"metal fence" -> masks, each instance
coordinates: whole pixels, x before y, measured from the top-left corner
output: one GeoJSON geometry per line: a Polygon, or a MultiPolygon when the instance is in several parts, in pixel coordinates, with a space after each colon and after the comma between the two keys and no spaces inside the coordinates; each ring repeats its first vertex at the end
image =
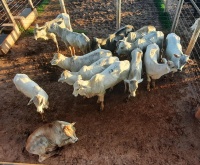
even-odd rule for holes
{"type": "MultiPolygon", "coordinates": [[[[6,1],[11,12],[13,16],[17,16],[18,15],[27,7],[29,7],[29,5],[28,0],[6,0],[6,1]]],[[[2,3],[0,0],[0,26],[4,23],[8,23],[9,21],[9,20],[6,13],[3,8],[2,3]]],[[[33,5],[36,6],[43,0],[32,0],[33,5]]]]}

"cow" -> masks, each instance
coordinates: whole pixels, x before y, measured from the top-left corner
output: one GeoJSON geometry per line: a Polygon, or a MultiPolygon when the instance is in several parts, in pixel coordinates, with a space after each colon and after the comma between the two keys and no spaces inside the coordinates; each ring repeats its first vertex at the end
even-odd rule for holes
{"type": "Polygon", "coordinates": [[[103,110],[104,108],[104,96],[106,92],[106,89],[112,88],[117,84],[127,78],[129,72],[130,66],[130,62],[127,60],[123,60],[125,61],[118,61],[112,64],[102,72],[95,75],[89,80],[83,80],[79,79],[75,82],[73,86],[74,88],[73,94],[76,98],[79,95],[84,96],[88,98],[90,98],[94,96],[98,96],[97,104],[98,103],[100,103],[101,104],[100,109],[103,110]]]}
{"type": "Polygon", "coordinates": [[[28,138],[26,144],[26,149],[29,153],[34,154],[39,156],[39,157],[38,161],[41,162],[54,155],[58,153],[57,149],[68,144],[74,143],[78,141],[78,139],[76,136],[74,124],[76,123],[70,123],[63,121],[54,121],[50,123],[48,123],[36,129],[28,138]]]}
{"type": "Polygon", "coordinates": [[[129,99],[131,96],[135,97],[136,95],[136,91],[138,87],[138,84],[142,82],[144,80],[141,78],[142,72],[142,61],[143,53],[141,49],[138,48],[134,49],[131,53],[131,57],[132,61],[131,59],[130,69],[128,77],[129,78],[124,80],[125,84],[125,92],[126,90],[126,83],[128,83],[129,87],[129,91],[130,93],[128,97],[129,99]]]}
{"type": "Polygon", "coordinates": [[[34,31],[34,37],[36,41],[37,39],[41,38],[45,40],[47,40],[52,39],[56,45],[57,49],[58,52],[59,50],[58,43],[56,37],[57,36],[53,33],[51,33],[50,34],[49,29],[52,23],[56,22],[58,23],[60,27],[67,28],[71,31],[73,31],[72,27],[71,26],[70,19],[69,15],[65,13],[62,13],[58,15],[54,20],[46,22],[43,26],[39,27],[37,23],[35,26],[34,31]]]}
{"type": "Polygon", "coordinates": [[[192,64],[193,62],[190,58],[189,60],[189,56],[184,54],[182,51],[182,46],[180,42],[180,37],[174,33],[169,33],[166,38],[166,50],[165,54],[167,59],[174,62],[175,67],[176,67],[178,72],[182,71],[183,68],[187,63],[192,64]]]}
{"type": "Polygon", "coordinates": [[[44,112],[43,108],[47,109],[49,105],[48,98],[48,96],[46,92],[36,83],[32,80],[25,74],[16,74],[13,80],[14,83],[17,89],[21,92],[26,96],[30,98],[30,102],[29,100],[28,105],[31,105],[29,104],[34,103],[37,109],[37,112],[41,114],[42,118],[43,121],[44,119],[44,112]]]}
{"type": "Polygon", "coordinates": [[[70,85],[72,85],[79,79],[87,80],[91,79],[94,75],[101,72],[111,65],[113,63],[116,61],[119,61],[119,58],[117,57],[105,57],[100,59],[88,66],[84,66],[77,72],[71,72],[67,70],[63,71],[60,78],[59,78],[58,82],[65,82],[70,85]]]}
{"type": "Polygon", "coordinates": [[[152,44],[148,45],[144,56],[144,62],[146,70],[147,78],[147,82],[148,82],[147,86],[147,90],[150,91],[150,84],[152,80],[152,85],[154,89],[155,86],[155,80],[160,78],[162,76],[170,72],[175,72],[178,70],[175,67],[174,63],[172,61],[168,61],[164,58],[161,60],[165,63],[159,64],[158,61],[160,57],[160,49],[158,45],[154,43],[155,44],[152,44]]]}
{"type": "Polygon", "coordinates": [[[52,60],[50,61],[51,65],[57,65],[63,69],[69,70],[69,71],[73,72],[77,72],[85,65],[90,65],[94,62],[100,59],[100,58],[107,57],[111,57],[112,55],[112,53],[108,50],[100,49],[98,49],[82,56],[78,56],[66,57],[60,53],[55,53],[52,60]]]}

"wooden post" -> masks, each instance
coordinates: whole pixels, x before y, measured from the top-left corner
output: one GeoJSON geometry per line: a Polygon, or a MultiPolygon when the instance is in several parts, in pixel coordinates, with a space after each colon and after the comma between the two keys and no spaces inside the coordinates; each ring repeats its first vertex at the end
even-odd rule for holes
{"type": "Polygon", "coordinates": [[[179,19],[181,11],[184,1],[185,0],[179,0],[178,6],[176,12],[173,22],[171,30],[171,32],[175,32],[179,19]]]}
{"type": "Polygon", "coordinates": [[[185,53],[186,55],[190,55],[192,51],[192,50],[194,47],[197,39],[198,39],[200,31],[200,19],[197,23],[197,26],[193,33],[193,34],[190,40],[189,44],[185,53]]]}
{"type": "Polygon", "coordinates": [[[61,12],[64,13],[66,13],[65,5],[63,0],[59,0],[61,8],[61,12]]]}
{"type": "Polygon", "coordinates": [[[165,12],[169,12],[168,11],[169,0],[165,0],[165,12]]]}
{"type": "Polygon", "coordinates": [[[116,29],[118,30],[120,28],[121,20],[121,0],[116,0],[116,29]]]}
{"type": "Polygon", "coordinates": [[[28,0],[28,2],[31,8],[34,9],[33,2],[32,4],[32,0],[28,0]]]}
{"type": "Polygon", "coordinates": [[[7,15],[10,21],[14,24],[16,24],[16,23],[12,14],[10,11],[10,10],[5,0],[1,0],[1,1],[3,8],[7,15]]]}

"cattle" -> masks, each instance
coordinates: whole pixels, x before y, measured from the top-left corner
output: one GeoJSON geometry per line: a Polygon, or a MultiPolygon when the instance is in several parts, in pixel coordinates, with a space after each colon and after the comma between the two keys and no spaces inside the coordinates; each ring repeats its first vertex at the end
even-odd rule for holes
{"type": "Polygon", "coordinates": [[[34,37],[36,41],[37,39],[41,38],[45,40],[52,39],[56,45],[57,49],[58,52],[59,50],[58,43],[56,37],[57,36],[53,33],[51,33],[50,34],[49,29],[52,23],[56,22],[58,23],[60,27],[67,28],[71,31],[72,31],[71,22],[70,24],[70,19],[69,15],[65,13],[62,13],[58,15],[54,20],[46,22],[44,26],[39,27],[37,23],[35,26],[34,31],[34,37]],[[61,20],[62,17],[62,22],[61,20]]]}
{"type": "Polygon", "coordinates": [[[189,57],[188,55],[183,54],[182,49],[182,45],[180,43],[180,37],[174,33],[171,33],[167,35],[166,40],[166,53],[165,51],[166,57],[167,59],[173,61],[175,66],[177,69],[177,71],[182,71],[183,67],[188,63],[192,64],[193,62],[189,57]]]}
{"type": "Polygon", "coordinates": [[[96,50],[94,49],[100,48],[109,50],[113,53],[114,53],[116,49],[116,45],[118,41],[122,39],[128,35],[128,33],[134,30],[134,27],[131,25],[127,25],[117,30],[115,33],[111,34],[106,38],[98,38],[94,37],[91,41],[91,50],[96,50]]]}
{"type": "Polygon", "coordinates": [[[198,19],[197,18],[195,22],[190,28],[193,32],[196,28],[198,24],[199,21],[200,23],[200,18],[199,18],[198,19]]]}
{"type": "Polygon", "coordinates": [[[58,153],[57,149],[68,144],[74,143],[78,141],[78,139],[76,136],[74,124],[76,123],[70,123],[63,121],[53,121],[55,122],[48,123],[36,129],[28,138],[26,144],[26,149],[29,153],[34,154],[39,156],[39,157],[38,161],[41,162],[54,155],[58,153]]]}
{"type": "Polygon", "coordinates": [[[79,33],[73,32],[65,28],[60,27],[58,23],[52,23],[48,31],[52,33],[57,34],[70,50],[71,56],[74,56],[75,54],[75,48],[77,48],[81,50],[84,54],[89,52],[90,50],[90,39],[83,33],[79,33]]]}
{"type": "Polygon", "coordinates": [[[118,57],[105,57],[100,59],[88,66],[84,66],[77,72],[71,72],[67,70],[63,71],[60,78],[59,78],[58,82],[65,82],[70,85],[72,85],[79,79],[87,80],[91,79],[94,75],[101,72],[107,68],[109,66],[116,61],[119,61],[118,57]]]}
{"type": "Polygon", "coordinates": [[[112,64],[102,72],[95,75],[89,80],[83,80],[79,79],[75,82],[73,86],[74,88],[73,94],[76,98],[79,95],[87,97],[85,98],[90,98],[94,96],[98,96],[97,104],[98,103],[100,103],[101,104],[100,109],[103,110],[104,108],[104,96],[106,92],[106,89],[112,88],[117,84],[127,78],[129,72],[130,66],[130,62],[127,60],[123,60],[125,61],[118,61],[112,64]]]}
{"type": "Polygon", "coordinates": [[[48,98],[48,96],[46,92],[36,83],[32,80],[25,74],[16,74],[13,80],[14,83],[17,89],[21,92],[26,96],[30,98],[30,102],[29,100],[28,105],[32,104],[30,103],[34,103],[37,109],[37,112],[41,114],[43,121],[44,119],[44,115],[43,117],[44,112],[43,108],[47,109],[49,105],[48,98]]]}
{"type": "Polygon", "coordinates": [[[147,86],[147,90],[150,91],[150,84],[152,80],[152,85],[154,89],[155,86],[155,80],[160,78],[162,76],[170,72],[175,72],[178,70],[175,67],[174,63],[172,61],[168,61],[164,58],[162,59],[164,63],[160,64],[158,61],[160,54],[160,49],[158,45],[154,43],[155,44],[152,44],[148,45],[144,56],[144,62],[146,70],[147,78],[147,82],[148,82],[147,86]]]}
{"type": "Polygon", "coordinates": [[[72,72],[77,72],[85,65],[90,65],[94,62],[101,58],[105,57],[109,57],[113,55],[112,54],[109,50],[100,49],[98,49],[82,56],[78,56],[66,57],[63,55],[59,53],[55,53],[52,60],[50,61],[51,65],[57,65],[62,68],[68,70],[72,72]]]}
{"type": "Polygon", "coordinates": [[[149,33],[143,37],[138,39],[134,42],[132,43],[121,40],[118,46],[116,53],[119,55],[125,55],[130,56],[131,52],[136,48],[140,48],[143,51],[145,51],[147,46],[150,44],[154,43],[158,44],[161,49],[163,46],[164,35],[163,32],[159,31],[153,31],[149,33]]]}
{"type": "Polygon", "coordinates": [[[154,26],[148,25],[150,26],[145,26],[139,29],[134,32],[130,32],[127,36],[127,37],[124,38],[125,41],[133,43],[134,42],[138,39],[143,37],[149,33],[153,31],[156,31],[156,28],[154,26]]]}
{"type": "MultiPolygon", "coordinates": [[[[138,87],[138,84],[142,82],[144,80],[141,78],[142,72],[142,61],[143,53],[141,49],[138,48],[134,49],[131,53],[131,57],[132,61],[131,59],[130,69],[128,77],[129,78],[124,80],[125,84],[125,88],[126,87],[126,83],[128,83],[129,87],[129,93],[130,91],[129,98],[132,96],[135,97],[136,95],[136,91],[138,87]]],[[[126,88],[125,89],[126,91],[126,88]]]]}

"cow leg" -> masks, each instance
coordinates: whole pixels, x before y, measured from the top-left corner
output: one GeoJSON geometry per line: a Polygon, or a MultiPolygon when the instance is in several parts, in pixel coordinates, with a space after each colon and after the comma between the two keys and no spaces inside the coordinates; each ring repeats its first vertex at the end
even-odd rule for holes
{"type": "Polygon", "coordinates": [[[101,103],[100,110],[104,110],[104,94],[102,94],[98,96],[98,101],[101,103]]]}
{"type": "Polygon", "coordinates": [[[155,88],[155,79],[152,79],[152,87],[155,88]]]}
{"type": "Polygon", "coordinates": [[[72,47],[73,55],[75,55],[75,49],[76,48],[72,47]]]}
{"type": "Polygon", "coordinates": [[[73,54],[72,47],[70,45],[69,48],[71,56],[73,56],[73,54]]]}
{"type": "Polygon", "coordinates": [[[150,87],[151,79],[149,75],[147,75],[147,90],[150,91],[150,87]]]}
{"type": "Polygon", "coordinates": [[[47,154],[39,155],[39,157],[38,161],[41,162],[54,155],[59,153],[59,151],[53,151],[47,154]]]}
{"type": "Polygon", "coordinates": [[[124,87],[125,85],[124,93],[126,93],[127,88],[127,84],[124,80],[124,87]]]}
{"type": "Polygon", "coordinates": [[[57,52],[59,52],[59,49],[57,40],[55,35],[52,35],[50,36],[53,41],[56,45],[57,49],[57,52]]]}

